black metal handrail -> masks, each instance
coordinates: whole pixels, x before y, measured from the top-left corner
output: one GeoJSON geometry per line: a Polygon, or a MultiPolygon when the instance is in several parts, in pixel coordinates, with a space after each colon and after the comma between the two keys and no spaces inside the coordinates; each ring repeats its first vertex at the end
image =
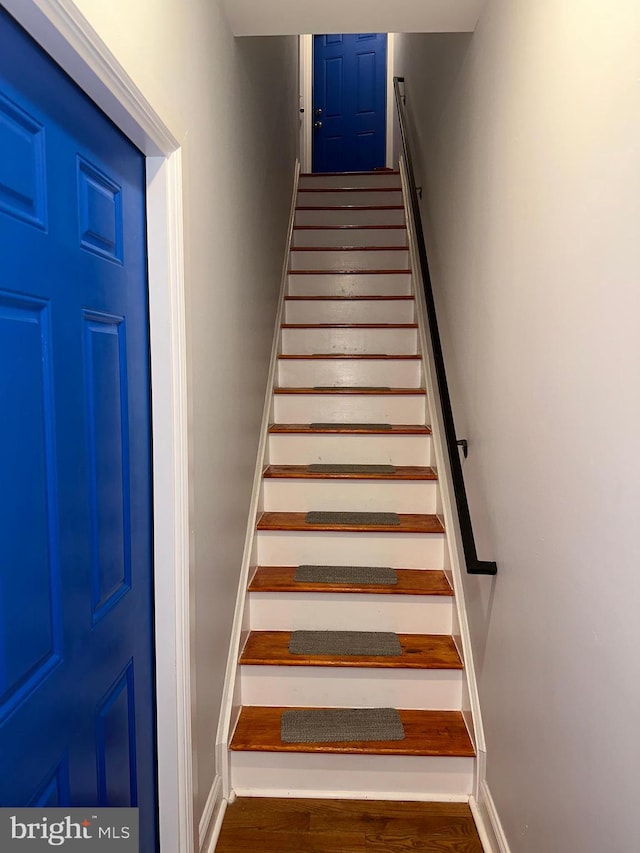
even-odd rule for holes
{"type": "Polygon", "coordinates": [[[425,297],[433,355],[433,360],[441,406],[447,450],[449,459],[467,571],[471,574],[496,575],[498,565],[492,561],[482,561],[478,559],[468,502],[458,447],[461,442],[457,440],[437,320],[435,304],[422,225],[418,196],[408,136],[404,93],[400,91],[400,85],[405,83],[404,77],[395,76],[394,86],[404,158],[409,182],[410,201],[413,218],[416,244],[425,297]]]}

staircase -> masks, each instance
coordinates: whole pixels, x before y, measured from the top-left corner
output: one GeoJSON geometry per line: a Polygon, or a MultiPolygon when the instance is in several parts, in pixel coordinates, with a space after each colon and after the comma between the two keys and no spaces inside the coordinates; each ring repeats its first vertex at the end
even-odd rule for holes
{"type": "Polygon", "coordinates": [[[473,787],[475,752],[467,724],[471,726],[464,669],[459,642],[452,636],[458,625],[442,511],[442,497],[435,468],[429,413],[400,177],[397,172],[302,176],[299,183],[275,382],[239,654],[229,760],[231,789],[244,796],[335,796],[398,799],[468,799],[473,787]],[[397,708],[405,732],[402,740],[284,743],[281,738],[281,714],[292,708],[397,708]],[[293,631],[392,632],[398,637],[401,654],[293,654],[289,647],[293,631]],[[392,567],[396,582],[296,580],[299,565],[342,567],[392,567]],[[311,511],[357,514],[310,524],[306,514],[311,511]],[[386,514],[374,522],[360,513],[386,514]]]}

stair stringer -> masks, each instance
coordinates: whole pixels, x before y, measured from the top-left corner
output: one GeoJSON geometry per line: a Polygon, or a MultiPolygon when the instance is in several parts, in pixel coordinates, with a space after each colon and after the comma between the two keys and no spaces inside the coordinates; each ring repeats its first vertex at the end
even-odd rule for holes
{"type": "Polygon", "coordinates": [[[256,564],[256,524],[258,517],[263,511],[263,470],[268,461],[268,428],[274,417],[274,389],[278,366],[278,355],[281,349],[282,324],[288,281],[289,254],[292,243],[301,162],[295,161],[291,208],[285,247],[280,290],[275,321],[275,330],[270,359],[252,490],[245,541],[237,592],[216,740],[216,761],[223,788],[222,797],[227,802],[232,795],[230,780],[229,741],[236,724],[240,709],[239,682],[239,654],[249,632],[248,596],[249,574],[250,567],[256,564]]]}
{"type": "Polygon", "coordinates": [[[405,207],[410,260],[413,273],[416,313],[418,324],[418,344],[423,357],[423,370],[427,393],[427,403],[430,419],[435,464],[438,474],[440,505],[437,512],[443,517],[446,532],[445,569],[454,590],[454,615],[453,636],[464,664],[463,696],[462,711],[476,749],[472,800],[477,800],[485,777],[486,749],[471,639],[467,615],[462,577],[465,569],[464,553],[458,515],[456,508],[452,476],[448,455],[444,446],[444,426],[437,380],[435,372],[428,317],[424,292],[417,279],[416,272],[420,267],[408,185],[408,178],[405,161],[400,157],[400,172],[405,207]]]}

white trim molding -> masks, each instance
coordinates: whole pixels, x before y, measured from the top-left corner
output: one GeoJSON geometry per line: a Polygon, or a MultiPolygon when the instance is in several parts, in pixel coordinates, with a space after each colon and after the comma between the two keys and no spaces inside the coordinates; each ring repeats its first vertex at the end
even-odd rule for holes
{"type": "Polygon", "coordinates": [[[196,843],[193,812],[193,782],[191,721],[189,555],[186,346],[182,214],[182,160],[177,139],[72,0],[2,0],[4,7],[147,157],[147,230],[148,244],[154,499],[154,558],[159,818],[160,846],[163,853],[194,853],[196,843]]]}
{"type": "Polygon", "coordinates": [[[386,154],[386,168],[393,168],[398,166],[394,163],[394,139],[395,105],[395,97],[393,81],[395,62],[395,39],[396,37],[394,33],[387,33],[387,62],[386,85],[386,140],[385,144],[386,154]]]}
{"type": "Polygon", "coordinates": [[[139,149],[148,156],[168,155],[178,147],[178,141],[96,31],[80,11],[73,0],[2,0],[2,4],[7,10],[139,149]]]}
{"type": "Polygon", "coordinates": [[[477,800],[473,797],[470,798],[469,803],[474,819],[485,853],[511,853],[509,845],[496,808],[486,780],[482,780],[479,787],[479,794],[477,800]]]}
{"type": "Polygon", "coordinates": [[[199,843],[198,848],[201,853],[213,853],[219,836],[223,818],[226,810],[227,802],[222,795],[222,777],[216,775],[208,795],[199,824],[199,843]]]}
{"type": "Polygon", "coordinates": [[[297,160],[295,165],[290,216],[284,251],[280,292],[275,322],[275,331],[270,360],[252,491],[231,636],[227,659],[227,663],[216,743],[217,767],[222,769],[223,795],[227,801],[234,795],[231,786],[228,746],[236,723],[239,703],[237,690],[238,660],[242,641],[250,571],[254,549],[256,521],[260,507],[264,466],[268,444],[268,428],[272,420],[273,392],[277,368],[277,360],[280,344],[280,333],[288,281],[289,252],[292,240],[301,161],[297,160]]]}
{"type": "Polygon", "coordinates": [[[301,172],[312,172],[312,128],[313,106],[312,81],[313,36],[309,34],[299,35],[299,106],[303,111],[300,115],[300,150],[301,172]]]}

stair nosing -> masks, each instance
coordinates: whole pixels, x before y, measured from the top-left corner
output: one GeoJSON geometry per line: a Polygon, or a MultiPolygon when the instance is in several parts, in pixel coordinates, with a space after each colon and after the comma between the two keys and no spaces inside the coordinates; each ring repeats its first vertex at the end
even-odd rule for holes
{"type": "Polygon", "coordinates": [[[286,329],[316,328],[323,329],[346,328],[367,329],[371,328],[392,329],[402,329],[409,328],[413,329],[418,328],[418,323],[285,323],[281,323],[281,328],[286,329]]]}
{"type": "Polygon", "coordinates": [[[434,482],[438,480],[436,470],[430,466],[395,466],[395,473],[384,473],[350,472],[337,473],[309,471],[306,465],[277,465],[269,464],[264,468],[262,475],[263,479],[323,480],[354,480],[404,482],[434,482]],[[405,473],[412,470],[412,474],[405,473]]]}
{"type": "Polygon", "coordinates": [[[324,301],[331,302],[346,302],[350,301],[357,302],[370,301],[374,302],[395,301],[415,301],[415,295],[411,294],[385,295],[378,295],[375,294],[371,295],[291,295],[285,296],[285,301],[302,302],[320,302],[324,301]]]}
{"type": "Polygon", "coordinates": [[[330,427],[311,428],[311,424],[284,424],[274,423],[269,425],[269,433],[281,435],[294,434],[348,434],[382,434],[386,436],[399,436],[413,435],[421,437],[429,437],[432,433],[430,426],[417,424],[391,425],[391,430],[375,428],[346,429],[344,424],[336,423],[330,427]]]}
{"type": "Polygon", "coordinates": [[[350,210],[358,212],[368,210],[404,210],[404,205],[326,205],[304,206],[296,206],[294,210],[313,211],[341,211],[350,210]]]}
{"type": "Polygon", "coordinates": [[[409,252],[409,246],[389,246],[385,245],[367,246],[291,246],[289,252],[365,252],[388,251],[394,251],[409,252]]]}
{"type": "Polygon", "coordinates": [[[317,178],[349,176],[373,176],[378,177],[399,176],[401,171],[390,169],[373,169],[375,170],[334,172],[300,172],[299,178],[317,178]]]}
{"type": "Polygon", "coordinates": [[[356,353],[332,353],[290,354],[280,353],[276,358],[284,360],[355,360],[389,361],[392,360],[400,361],[411,360],[422,360],[421,354],[378,354],[356,353]]]}

